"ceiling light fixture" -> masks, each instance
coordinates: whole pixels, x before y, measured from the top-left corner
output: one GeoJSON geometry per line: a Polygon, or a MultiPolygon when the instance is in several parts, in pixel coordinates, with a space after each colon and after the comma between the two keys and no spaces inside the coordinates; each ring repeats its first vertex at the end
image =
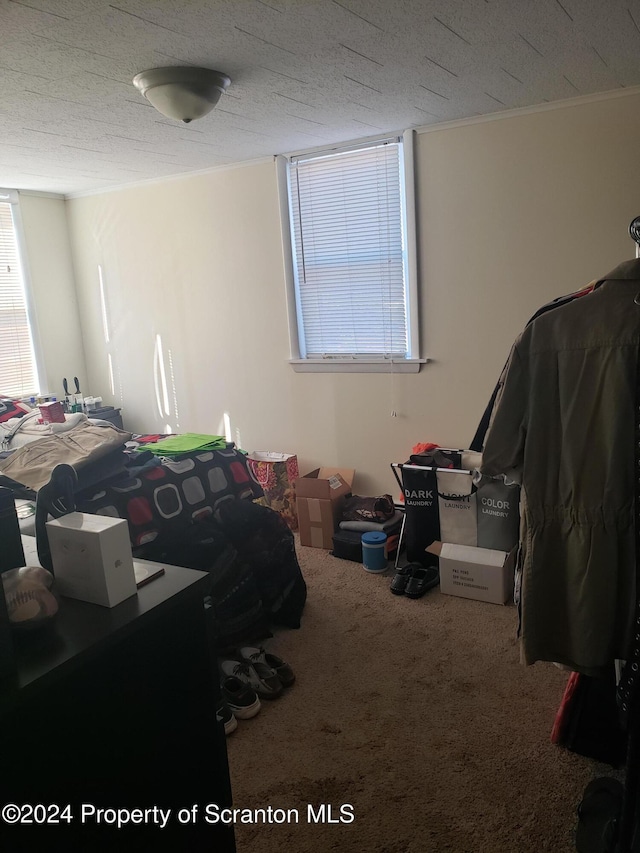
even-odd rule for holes
{"type": "Polygon", "coordinates": [[[189,66],[157,68],[141,72],[133,78],[133,84],[160,113],[172,119],[188,123],[209,113],[216,104],[231,82],[228,76],[220,72],[209,69],[189,66]]]}

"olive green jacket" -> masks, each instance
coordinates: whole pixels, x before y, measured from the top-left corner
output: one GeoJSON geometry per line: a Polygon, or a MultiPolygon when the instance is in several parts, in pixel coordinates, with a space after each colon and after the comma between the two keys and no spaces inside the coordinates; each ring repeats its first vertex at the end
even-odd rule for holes
{"type": "Polygon", "coordinates": [[[594,291],[535,319],[514,344],[486,439],[481,470],[489,475],[506,474],[522,482],[520,635],[523,662],[530,664],[538,660],[554,661],[589,674],[598,674],[616,658],[626,658],[635,602],[634,500],[640,469],[634,469],[636,452],[636,392],[640,331],[640,260],[625,261],[598,283],[594,291]]]}

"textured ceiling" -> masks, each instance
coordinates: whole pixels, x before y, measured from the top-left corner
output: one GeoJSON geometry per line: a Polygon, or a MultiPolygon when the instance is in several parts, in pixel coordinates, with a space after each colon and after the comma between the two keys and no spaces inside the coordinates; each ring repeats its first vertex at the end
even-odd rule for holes
{"type": "Polygon", "coordinates": [[[90,191],[405,129],[632,86],[640,84],[640,0],[289,0],[57,0],[0,0],[0,186],[63,193],[90,191]],[[132,87],[131,78],[143,69],[173,65],[202,65],[227,73],[233,82],[212,113],[188,126],[164,118],[132,87]]]}

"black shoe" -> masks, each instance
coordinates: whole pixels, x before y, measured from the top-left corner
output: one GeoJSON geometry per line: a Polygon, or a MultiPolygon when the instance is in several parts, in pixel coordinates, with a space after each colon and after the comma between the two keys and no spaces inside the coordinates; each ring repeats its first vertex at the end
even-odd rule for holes
{"type": "Polygon", "coordinates": [[[222,697],[218,703],[216,710],[216,718],[218,722],[222,722],[224,726],[224,731],[226,736],[230,735],[237,727],[237,720],[229,707],[222,697]]]}
{"type": "Polygon", "coordinates": [[[254,690],[236,676],[226,676],[221,681],[221,691],[222,697],[235,717],[238,719],[249,719],[258,714],[261,708],[260,700],[254,690]]]}
{"type": "Polygon", "coordinates": [[[405,593],[406,587],[411,575],[412,570],[419,564],[411,563],[405,566],[397,568],[396,573],[390,585],[390,591],[395,595],[402,595],[405,593]]]}
{"type": "Polygon", "coordinates": [[[415,599],[421,597],[430,589],[439,584],[439,570],[436,566],[424,567],[419,564],[415,564],[405,589],[404,593],[407,597],[415,599]]]}

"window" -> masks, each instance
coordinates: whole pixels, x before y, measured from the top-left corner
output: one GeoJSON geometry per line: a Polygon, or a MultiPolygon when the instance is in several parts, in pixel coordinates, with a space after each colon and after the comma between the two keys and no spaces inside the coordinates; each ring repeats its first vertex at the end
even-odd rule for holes
{"type": "Polygon", "coordinates": [[[17,398],[37,394],[39,390],[39,385],[32,332],[29,317],[28,305],[18,240],[19,222],[17,192],[0,190],[0,394],[17,398]]]}
{"type": "Polygon", "coordinates": [[[280,167],[281,189],[286,179],[285,258],[288,266],[292,363],[296,369],[311,370],[390,371],[419,369],[413,197],[412,136],[407,140],[395,137],[290,157],[280,167]]]}

